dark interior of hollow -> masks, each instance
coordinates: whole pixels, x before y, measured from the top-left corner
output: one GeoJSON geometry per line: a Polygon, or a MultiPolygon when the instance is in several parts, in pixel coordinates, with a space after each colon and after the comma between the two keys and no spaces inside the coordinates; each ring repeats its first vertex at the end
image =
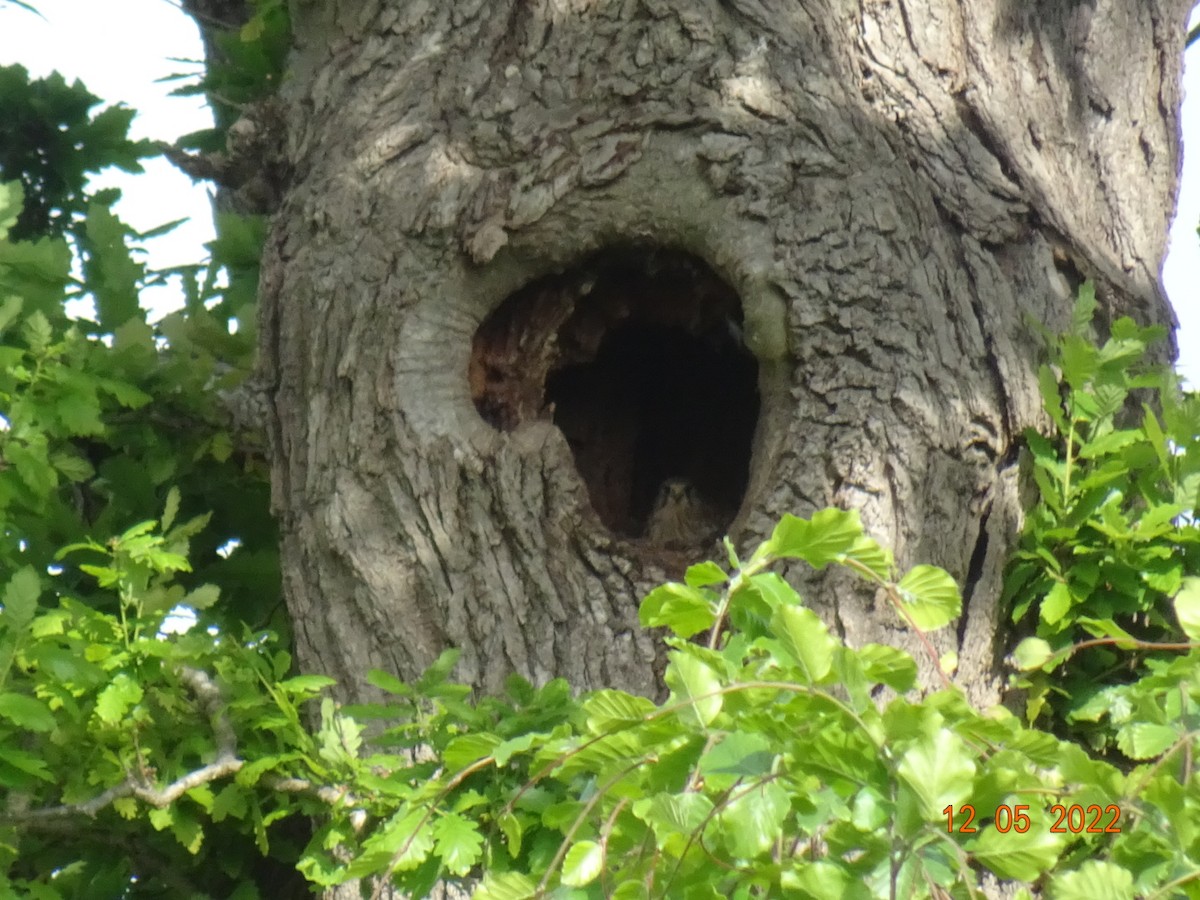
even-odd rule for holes
{"type": "Polygon", "coordinates": [[[481,416],[497,429],[510,430],[527,421],[551,419],[567,439],[597,515],[611,531],[627,537],[640,537],[659,491],[666,479],[684,478],[727,525],[740,508],[747,485],[752,439],[758,418],[757,362],[742,341],[742,310],[736,293],[694,255],[658,248],[630,247],[602,252],[563,274],[547,277],[514,293],[483,322],[475,335],[469,375],[473,399],[481,416]]]}

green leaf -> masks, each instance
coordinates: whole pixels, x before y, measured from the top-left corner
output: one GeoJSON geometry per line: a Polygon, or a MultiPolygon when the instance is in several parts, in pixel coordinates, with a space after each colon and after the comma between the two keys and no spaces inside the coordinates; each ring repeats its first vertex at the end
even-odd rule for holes
{"type": "Polygon", "coordinates": [[[215,801],[214,795],[208,784],[202,784],[189,789],[185,792],[185,796],[196,803],[207,813],[211,814],[215,801]]]}
{"type": "Polygon", "coordinates": [[[976,860],[1001,878],[1030,882],[1037,880],[1054,865],[1068,835],[1051,833],[1048,828],[1031,827],[1026,833],[1019,833],[1014,830],[1004,833],[999,832],[993,827],[985,827],[976,842],[967,847],[976,860]]]}
{"type": "Polygon", "coordinates": [[[864,535],[855,541],[854,545],[845,553],[843,561],[855,561],[864,566],[881,581],[890,579],[894,565],[894,560],[890,551],[864,535]]]}
{"type": "Polygon", "coordinates": [[[30,781],[20,775],[28,775],[53,784],[57,779],[56,773],[50,771],[44,759],[40,756],[10,747],[0,746],[0,784],[12,787],[26,787],[30,781]],[[8,771],[11,768],[17,772],[8,771]]]}
{"type": "Polygon", "coordinates": [[[208,452],[211,457],[218,462],[225,462],[231,456],[234,447],[232,437],[226,432],[217,432],[212,437],[208,445],[208,452]]]}
{"type": "Polygon", "coordinates": [[[707,776],[724,775],[739,778],[748,778],[764,776],[770,773],[774,765],[776,754],[767,738],[756,732],[733,732],[724,736],[721,741],[701,758],[698,771],[707,776]]]}
{"type": "Polygon", "coordinates": [[[790,809],[790,799],[788,794],[776,781],[769,781],[749,789],[739,789],[734,792],[733,797],[717,814],[716,819],[719,831],[726,846],[734,857],[741,859],[751,859],[768,850],[782,835],[782,825],[790,809]]]}
{"type": "Polygon", "coordinates": [[[3,447],[5,459],[13,466],[20,478],[33,494],[40,498],[48,497],[58,484],[57,474],[48,459],[44,445],[32,442],[24,444],[19,443],[15,440],[8,440],[3,447]]]}
{"type": "Polygon", "coordinates": [[[703,727],[708,727],[721,710],[723,698],[720,692],[721,684],[715,672],[705,663],[691,655],[678,651],[670,653],[670,660],[665,679],[677,701],[691,701],[678,713],[683,721],[693,721],[703,727]]]}
{"type": "Polygon", "coordinates": [[[911,655],[898,649],[878,644],[867,644],[858,650],[857,654],[865,676],[871,680],[885,684],[900,693],[905,693],[913,687],[916,681],[917,673],[916,664],[911,655]]]}
{"type": "MultiPolygon", "coordinates": [[[[20,316],[20,309],[24,305],[24,301],[17,296],[6,296],[4,302],[0,302],[0,335],[4,334],[5,330],[12,324],[12,320],[20,316]]],[[[0,191],[4,191],[4,185],[0,185],[0,191]]],[[[0,216],[2,216],[2,210],[0,210],[0,216]]]]}
{"type": "Polygon", "coordinates": [[[651,896],[648,888],[643,882],[634,880],[628,880],[620,883],[612,893],[610,900],[651,900],[651,896]]]}
{"type": "Polygon", "coordinates": [[[41,589],[40,581],[35,570],[29,565],[18,570],[6,585],[3,597],[3,620],[15,631],[20,631],[32,620],[36,612],[41,589]]]}
{"type": "Polygon", "coordinates": [[[705,795],[690,792],[678,795],[662,793],[635,801],[632,805],[633,814],[648,825],[655,834],[657,844],[661,849],[673,836],[688,836],[705,822],[712,812],[714,803],[705,795]]]}
{"type": "MultiPolygon", "coordinates": [[[[1049,366],[1043,364],[1038,370],[1038,381],[1044,409],[1051,417],[1059,433],[1066,433],[1068,429],[1062,407],[1062,402],[1059,383],[1049,366]]],[[[1026,435],[1028,441],[1029,435],[1028,431],[1026,435]]]]}
{"type": "Polygon", "coordinates": [[[1137,521],[1135,527],[1135,539],[1139,541],[1148,541],[1172,533],[1176,527],[1174,520],[1189,511],[1182,505],[1163,503],[1150,507],[1137,521]]]}
{"type": "Polygon", "coordinates": [[[1075,334],[1086,334],[1093,320],[1098,303],[1096,298],[1094,282],[1088,278],[1078,288],[1075,304],[1073,304],[1071,316],[1071,332],[1075,334]]]}
{"type": "Polygon", "coordinates": [[[6,692],[0,694],[0,715],[12,722],[20,728],[41,732],[53,730],[57,721],[46,705],[35,698],[20,694],[6,692]]]}
{"type": "Polygon", "coordinates": [[[174,521],[179,509],[180,503],[180,493],[178,487],[172,486],[169,490],[166,500],[162,520],[162,528],[164,532],[169,531],[174,521]]]}
{"type": "Polygon", "coordinates": [[[1040,605],[1040,619],[1048,625],[1055,625],[1063,618],[1073,605],[1073,598],[1067,583],[1057,580],[1040,605]]]}
{"type": "Polygon", "coordinates": [[[685,583],[690,587],[704,587],[725,582],[728,577],[727,573],[718,565],[710,560],[690,566],[685,573],[685,583]]]}
{"type": "Polygon", "coordinates": [[[772,619],[772,628],[778,636],[778,642],[787,652],[802,671],[811,685],[819,682],[829,673],[838,643],[829,633],[828,629],[818,616],[809,609],[793,606],[781,606],[776,609],[772,619]]]}
{"type": "Polygon", "coordinates": [[[434,846],[434,830],[427,818],[426,810],[419,808],[403,809],[364,843],[364,852],[346,868],[346,877],[359,878],[379,872],[389,867],[394,871],[410,871],[416,868],[428,857],[434,846]]]}
{"type": "Polygon", "coordinates": [[[583,840],[575,843],[567,853],[562,866],[561,882],[572,887],[581,887],[589,884],[597,878],[603,870],[604,858],[603,847],[595,841],[583,840]]]}
{"type": "Polygon", "coordinates": [[[117,538],[117,543],[121,545],[127,545],[133,542],[137,538],[147,535],[155,529],[158,524],[156,520],[143,520],[127,530],[117,538]]]}
{"type": "Polygon", "coordinates": [[[255,785],[262,775],[273,770],[285,771],[283,764],[307,759],[300,751],[282,754],[262,756],[249,762],[238,771],[235,777],[237,784],[247,787],[255,785]]]}
{"type": "Polygon", "coordinates": [[[198,853],[202,845],[204,835],[202,826],[199,822],[178,808],[173,808],[173,812],[171,824],[172,832],[176,839],[192,856],[198,853]]]}
{"type": "Polygon", "coordinates": [[[261,258],[262,248],[266,234],[266,219],[262,216],[242,215],[231,213],[217,213],[216,240],[209,245],[214,255],[228,266],[257,267],[261,258]]]}
{"type": "Polygon", "coordinates": [[[95,476],[95,471],[89,462],[81,457],[69,452],[55,452],[50,454],[50,461],[56,470],[67,478],[71,483],[79,483],[87,480],[95,476]]]}
{"type": "Polygon", "coordinates": [[[737,591],[733,594],[733,605],[737,605],[742,598],[748,595],[756,595],[765,605],[767,609],[773,611],[782,606],[802,606],[802,600],[794,588],[778,574],[771,572],[763,572],[753,576],[737,591]]]}
{"type": "Polygon", "coordinates": [[[587,730],[593,734],[601,734],[621,728],[642,723],[648,715],[657,708],[653,702],[646,698],[614,690],[600,690],[587,697],[583,703],[583,710],[587,717],[587,730]]]}
{"type": "Polygon", "coordinates": [[[1140,440],[1138,432],[1131,430],[1122,430],[1109,433],[1091,441],[1084,442],[1079,449],[1078,456],[1082,459],[1094,459],[1114,455],[1124,448],[1140,440]]]}
{"type": "MultiPolygon", "coordinates": [[[[14,276],[13,285],[24,298],[27,309],[35,307],[50,310],[61,309],[64,287],[69,279],[72,254],[65,240],[45,238],[34,242],[0,243],[0,268],[6,268],[14,276]]],[[[42,352],[35,349],[35,354],[42,352]]]]}
{"type": "MultiPolygon", "coordinates": [[[[121,406],[131,409],[138,409],[147,404],[153,399],[151,395],[130,384],[116,379],[106,378],[99,378],[96,383],[98,388],[111,395],[121,406]]],[[[128,334],[132,329],[129,327],[117,331],[128,334]]],[[[131,321],[130,325],[137,325],[136,321],[131,321]]],[[[170,526],[164,523],[164,529],[170,526]]]]}
{"type": "Polygon", "coordinates": [[[96,715],[105,724],[115,724],[123,718],[131,706],[140,702],[143,696],[143,688],[126,673],[120,673],[98,695],[95,708],[96,715]]]}
{"type": "Polygon", "coordinates": [[[35,638],[53,637],[64,634],[69,615],[64,610],[53,610],[36,617],[30,625],[29,630],[30,635],[35,638]]]}
{"type": "Polygon", "coordinates": [[[531,900],[539,894],[536,883],[524,874],[515,872],[496,873],[488,871],[485,875],[482,885],[472,894],[472,900],[531,900]]]}
{"type": "Polygon", "coordinates": [[[24,190],[18,180],[0,182],[0,240],[7,239],[8,233],[17,222],[24,206],[24,190]]]}
{"type": "Polygon", "coordinates": [[[1083,390],[1095,374],[1098,364],[1098,351],[1088,339],[1078,334],[1065,335],[1061,341],[1058,357],[1062,370],[1062,381],[1077,391],[1083,390]]]}
{"type": "Polygon", "coordinates": [[[818,570],[831,562],[840,561],[856,544],[863,534],[858,511],[829,508],[816,512],[811,520],[805,520],[790,514],[785,514],[766,545],[768,554],[781,558],[801,558],[818,570]]]}
{"type": "Polygon", "coordinates": [[[854,889],[858,882],[852,879],[842,866],[827,861],[818,861],[811,863],[803,863],[797,866],[795,872],[785,872],[782,877],[782,883],[785,887],[798,892],[797,896],[801,896],[815,900],[841,900],[855,896],[854,889]]]}
{"type": "Polygon", "coordinates": [[[1142,403],[1143,414],[1142,429],[1147,441],[1153,449],[1157,457],[1159,466],[1164,469],[1169,468],[1169,457],[1170,449],[1168,439],[1154,410],[1149,405],[1142,403]]]}
{"type": "Polygon", "coordinates": [[[412,690],[410,686],[386,671],[376,669],[370,671],[367,676],[368,683],[385,692],[401,697],[411,696],[412,690]]]}
{"type": "Polygon", "coordinates": [[[473,764],[482,758],[490,756],[492,752],[501,742],[500,738],[495,735],[477,732],[463,735],[452,739],[442,754],[444,762],[453,771],[459,771],[473,764]]]}
{"type": "Polygon", "coordinates": [[[544,740],[544,736],[532,733],[528,733],[503,741],[497,745],[492,754],[498,767],[505,767],[511,758],[516,755],[527,752],[532,746],[539,745],[544,740]]]}
{"type": "Polygon", "coordinates": [[[898,774],[920,799],[924,816],[927,821],[936,821],[945,806],[964,802],[970,795],[977,766],[967,751],[964,741],[958,734],[942,728],[910,748],[904,753],[897,770],[898,774]]]}
{"type": "MultiPolygon", "coordinates": [[[[1130,374],[1125,371],[1145,355],[1147,341],[1152,339],[1151,329],[1140,330],[1128,317],[1123,317],[1112,324],[1112,335],[1099,350],[1098,357],[1099,364],[1109,370],[1110,377],[1128,378],[1130,374]]],[[[1120,407],[1112,407],[1113,412],[1120,407]]]]}
{"type": "Polygon", "coordinates": [[[244,819],[249,810],[249,806],[246,792],[239,784],[231,783],[224,786],[215,796],[210,813],[213,822],[219,822],[226,818],[231,818],[239,820],[244,819]]]}
{"type": "Polygon", "coordinates": [[[23,335],[30,348],[31,352],[36,356],[43,355],[53,340],[53,329],[45,315],[40,310],[36,310],[25,319],[23,330],[23,335]]]}
{"type": "Polygon", "coordinates": [[[515,859],[520,855],[524,830],[519,818],[510,812],[503,812],[496,821],[504,836],[510,856],[515,859]]]}
{"type": "Polygon", "coordinates": [[[220,593],[218,586],[210,584],[204,584],[187,593],[180,602],[184,605],[194,610],[201,610],[208,609],[218,601],[220,593]]]}
{"type": "Polygon", "coordinates": [[[108,588],[117,584],[120,578],[120,572],[114,568],[90,565],[91,564],[80,564],[80,570],[96,578],[99,584],[103,588],[108,588]]]}
{"type": "Polygon", "coordinates": [[[1082,863],[1078,870],[1056,874],[1051,880],[1049,894],[1056,900],[1133,900],[1137,895],[1132,874],[1128,869],[1107,860],[1089,860],[1082,863]]]}
{"type": "Polygon", "coordinates": [[[715,621],[714,604],[709,592],[678,583],[668,583],[652,590],[641,604],[638,618],[644,627],[667,627],[676,635],[685,639],[712,627],[715,621]]]}
{"type": "Polygon", "coordinates": [[[438,657],[422,674],[414,686],[415,690],[420,694],[431,695],[435,691],[443,687],[461,654],[460,650],[456,648],[449,648],[440,653],[438,657]]]}
{"type": "Polygon", "coordinates": [[[285,680],[279,683],[279,688],[298,697],[306,697],[315,695],[325,688],[337,685],[336,679],[321,675],[300,675],[285,680]]]}
{"type": "Polygon", "coordinates": [[[83,436],[98,435],[104,433],[104,424],[101,417],[101,407],[94,390],[76,389],[62,392],[58,397],[55,407],[56,415],[69,434],[83,436]]]}
{"type": "Polygon", "coordinates": [[[1080,626],[1086,629],[1088,633],[1096,637],[1109,637],[1115,639],[1115,646],[1123,650],[1131,650],[1136,649],[1138,640],[1110,619],[1098,619],[1087,616],[1078,616],[1075,621],[1080,626]]]}
{"type": "Polygon", "coordinates": [[[1134,760],[1143,760],[1158,757],[1176,742],[1180,736],[1179,729],[1170,726],[1150,723],[1132,723],[1121,728],[1117,734],[1117,746],[1125,755],[1134,760]]]}
{"type": "Polygon", "coordinates": [[[1050,660],[1054,653],[1048,642],[1040,638],[1031,637],[1023,640],[1013,653],[1014,662],[1019,670],[1026,671],[1042,667],[1050,660]]]}
{"type": "Polygon", "coordinates": [[[957,584],[945,570],[930,565],[918,565],[909,571],[901,580],[897,586],[905,603],[904,608],[916,627],[926,632],[941,628],[960,615],[962,601],[957,584]]]}
{"type": "Polygon", "coordinates": [[[95,202],[89,206],[86,223],[86,247],[85,276],[95,301],[99,324],[105,331],[110,332],[130,319],[142,315],[138,302],[138,285],[145,267],[134,261],[125,243],[129,229],[107,207],[95,202]]]}
{"type": "Polygon", "coordinates": [[[1173,599],[1174,610],[1181,626],[1189,641],[1200,641],[1200,577],[1191,576],[1183,578],[1183,585],[1173,599]]]}
{"type": "Polygon", "coordinates": [[[456,813],[447,813],[438,817],[433,826],[434,846],[435,852],[442,857],[442,861],[446,869],[454,875],[465,876],[480,861],[484,841],[477,824],[456,813]]]}

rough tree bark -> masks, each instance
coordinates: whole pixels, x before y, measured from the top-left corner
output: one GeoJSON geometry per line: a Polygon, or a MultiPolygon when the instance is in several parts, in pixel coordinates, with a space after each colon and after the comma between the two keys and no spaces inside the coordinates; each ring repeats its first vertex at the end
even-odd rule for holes
{"type": "MultiPolygon", "coordinates": [[[[1034,321],[1061,328],[1082,277],[1097,279],[1103,315],[1171,323],[1158,278],[1179,161],[1177,109],[1187,0],[1035,3],[1028,0],[341,0],[295,0],[295,63],[283,96],[294,181],[275,219],[264,262],[262,355],[273,393],[274,498],[282,524],[285,588],[303,666],[339,677],[353,697],[373,666],[412,677],[448,645],[462,648],[461,677],[492,689],[510,672],[654,692],[654,645],[635,625],[639,597],[713,544],[676,550],[643,535],[658,484],[682,475],[701,488],[740,548],[755,545],[784,511],[805,515],[831,504],[855,509],[903,567],[922,561],[944,566],[965,586],[965,617],[936,646],[960,651],[959,679],[980,703],[998,697],[1000,567],[1017,534],[1019,434],[1039,419],[1034,321]]],[[[914,646],[885,605],[839,584],[804,582],[816,606],[848,639],[914,646]]]]}

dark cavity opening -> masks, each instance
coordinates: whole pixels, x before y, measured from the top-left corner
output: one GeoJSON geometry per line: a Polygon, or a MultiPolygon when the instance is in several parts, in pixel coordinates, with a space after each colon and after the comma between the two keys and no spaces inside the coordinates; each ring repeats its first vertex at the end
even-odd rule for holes
{"type": "Polygon", "coordinates": [[[742,341],[742,309],[736,293],[699,259],[681,252],[655,248],[631,247],[605,251],[563,274],[547,277],[514,293],[483,322],[475,335],[469,375],[473,399],[481,416],[496,429],[510,430],[531,419],[551,420],[565,435],[597,516],[613,533],[678,550],[698,546],[724,533],[741,506],[748,479],[752,439],[758,418],[757,362],[742,341]]]}

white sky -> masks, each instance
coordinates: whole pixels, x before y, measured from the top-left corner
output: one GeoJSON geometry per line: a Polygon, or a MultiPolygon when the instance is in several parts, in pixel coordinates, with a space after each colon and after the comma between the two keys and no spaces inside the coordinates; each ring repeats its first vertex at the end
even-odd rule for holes
{"type": "MultiPolygon", "coordinates": [[[[179,136],[211,125],[211,119],[200,98],[169,98],[175,83],[155,84],[157,80],[176,73],[196,71],[196,66],[170,59],[199,60],[202,53],[196,28],[172,0],[31,0],[44,19],[0,1],[0,64],[19,62],[39,77],[57,68],[70,83],[79,77],[92,93],[109,102],[122,102],[140,111],[133,124],[133,135],[171,141],[179,136]]],[[[1162,280],[1179,319],[1180,372],[1194,386],[1200,386],[1200,308],[1195,295],[1200,276],[1200,240],[1196,233],[1200,212],[1200,49],[1190,50],[1183,113],[1185,159],[1179,202],[1162,280]]],[[[201,244],[213,238],[208,192],[162,160],[146,161],[147,175],[114,172],[98,180],[98,184],[121,186],[124,195],[117,212],[139,232],[189,214],[191,221],[148,245],[154,267],[199,261],[206,256],[201,244]]],[[[160,313],[179,302],[169,287],[146,299],[160,313]]]]}

